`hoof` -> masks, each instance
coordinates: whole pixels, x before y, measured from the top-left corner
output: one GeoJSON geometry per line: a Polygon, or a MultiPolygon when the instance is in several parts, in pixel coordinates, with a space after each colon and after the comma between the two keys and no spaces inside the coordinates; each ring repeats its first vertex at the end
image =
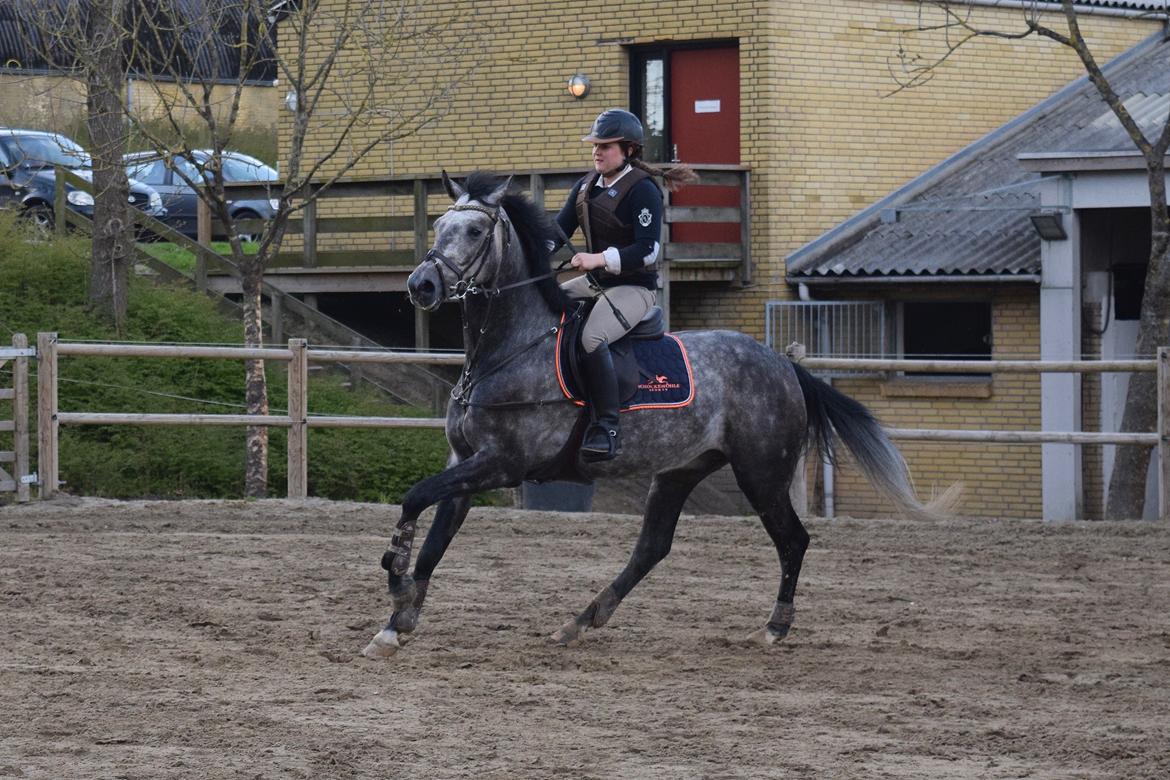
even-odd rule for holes
{"type": "Polygon", "coordinates": [[[383,658],[389,658],[396,654],[402,647],[404,643],[400,638],[398,632],[392,629],[385,629],[376,634],[363,650],[362,655],[368,658],[378,659],[383,658]]]}
{"type": "Polygon", "coordinates": [[[770,646],[783,639],[787,632],[783,634],[777,633],[772,631],[765,626],[753,632],[745,638],[745,643],[763,646],[770,646]]]}
{"type": "Polygon", "coordinates": [[[584,632],[575,621],[571,621],[563,626],[550,636],[550,640],[562,646],[574,646],[579,643],[584,632]]]}

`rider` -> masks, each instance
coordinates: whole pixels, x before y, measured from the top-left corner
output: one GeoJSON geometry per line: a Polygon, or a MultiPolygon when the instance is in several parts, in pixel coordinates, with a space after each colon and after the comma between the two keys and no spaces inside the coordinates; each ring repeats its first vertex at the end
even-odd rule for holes
{"type": "Polygon", "coordinates": [[[571,236],[581,226],[587,249],[572,256],[571,266],[587,272],[561,285],[571,299],[600,298],[593,307],[582,330],[585,382],[593,418],[580,450],[587,462],[614,459],[620,452],[618,386],[609,347],[634,327],[654,305],[658,279],[655,267],[661,253],[663,194],[651,177],[658,176],[670,192],[698,178],[687,166],[676,166],[663,174],[641,160],[644,132],[640,120],[627,110],[611,109],[599,114],[584,141],[593,144],[593,170],[575,184],[556,219],[565,237],[571,236]]]}

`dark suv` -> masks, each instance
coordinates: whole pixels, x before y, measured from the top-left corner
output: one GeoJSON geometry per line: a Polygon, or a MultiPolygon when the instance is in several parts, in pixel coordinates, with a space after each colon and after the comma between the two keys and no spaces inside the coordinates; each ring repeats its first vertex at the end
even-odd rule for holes
{"type": "MultiPolygon", "coordinates": [[[[0,207],[18,209],[20,214],[42,228],[52,229],[54,216],[53,205],[55,189],[55,165],[66,167],[79,176],[92,181],[92,162],[89,154],[77,143],[59,134],[30,130],[0,128],[0,207]]],[[[161,219],[167,215],[159,193],[147,185],[131,179],[129,200],[133,205],[153,217],[161,219]]],[[[93,218],[94,202],[92,195],[66,182],[66,198],[69,208],[89,218],[93,218]]]]}

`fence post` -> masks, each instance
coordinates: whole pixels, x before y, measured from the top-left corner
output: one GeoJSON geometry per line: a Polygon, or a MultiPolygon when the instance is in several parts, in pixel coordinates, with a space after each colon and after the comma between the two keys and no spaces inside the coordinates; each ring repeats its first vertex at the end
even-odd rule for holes
{"type": "Polygon", "coordinates": [[[1170,349],[1159,346],[1157,366],[1158,439],[1159,475],[1159,516],[1162,522],[1170,521],[1170,349]]]}
{"type": "Polygon", "coordinates": [[[57,332],[42,332],[37,335],[38,367],[37,383],[38,387],[38,477],[40,499],[48,499],[55,495],[58,485],[58,435],[57,408],[58,404],[57,381],[57,332]]]}
{"type": "Polygon", "coordinates": [[[671,287],[670,272],[670,259],[667,254],[667,248],[671,241],[671,223],[666,217],[670,210],[671,200],[671,195],[669,191],[665,191],[663,195],[663,224],[661,230],[661,243],[659,267],[659,305],[663,312],[665,329],[670,330],[671,287]]]}
{"type": "MultiPolygon", "coordinates": [[[[418,178],[413,182],[414,210],[413,214],[414,228],[414,249],[416,262],[421,261],[428,251],[428,200],[425,180],[418,178]]],[[[415,307],[415,348],[419,350],[429,350],[430,342],[429,323],[430,317],[429,313],[420,308],[415,307]]]]}
{"type": "Polygon", "coordinates": [[[285,340],[283,322],[283,293],[272,292],[270,296],[270,303],[271,337],[273,343],[279,343],[285,340]]]}
{"type": "MultiPolygon", "coordinates": [[[[28,357],[19,356],[14,359],[13,374],[14,456],[15,460],[13,476],[16,482],[16,496],[18,502],[27,502],[30,498],[30,486],[24,478],[29,474],[28,399],[28,357]]],[[[21,332],[13,335],[12,344],[15,349],[26,349],[28,345],[27,336],[21,332]]]]}
{"type": "Polygon", "coordinates": [[[288,497],[302,499],[307,497],[307,387],[308,369],[307,340],[303,339],[289,339],[288,347],[292,354],[288,369],[288,413],[292,423],[289,429],[287,449],[287,487],[288,497]]]}
{"type": "Polygon", "coordinates": [[[305,268],[317,267],[318,239],[317,208],[318,203],[315,199],[304,203],[302,218],[303,264],[305,268]]]}
{"type": "Polygon", "coordinates": [[[751,211],[750,188],[750,171],[742,171],[741,175],[740,188],[740,232],[741,254],[740,281],[741,286],[746,286],[752,284],[751,247],[751,232],[750,215],[751,211]]]}
{"type": "Polygon", "coordinates": [[[64,236],[67,228],[67,208],[65,175],[63,166],[55,166],[54,199],[53,215],[54,219],[54,233],[58,236],[64,236]]]}
{"type": "Polygon", "coordinates": [[[212,218],[210,208],[208,204],[201,195],[196,200],[197,218],[197,241],[205,246],[210,245],[212,238],[212,226],[211,222],[212,218]]]}
{"type": "Polygon", "coordinates": [[[533,203],[541,209],[545,209],[545,194],[546,192],[544,176],[539,173],[530,173],[529,187],[530,197],[533,203]]]}
{"type": "MultiPolygon", "coordinates": [[[[196,202],[197,242],[203,246],[209,246],[212,239],[211,211],[208,205],[201,196],[197,196],[196,202]]],[[[196,254],[194,275],[196,288],[199,292],[206,292],[207,288],[208,258],[202,247],[196,254]]]]}

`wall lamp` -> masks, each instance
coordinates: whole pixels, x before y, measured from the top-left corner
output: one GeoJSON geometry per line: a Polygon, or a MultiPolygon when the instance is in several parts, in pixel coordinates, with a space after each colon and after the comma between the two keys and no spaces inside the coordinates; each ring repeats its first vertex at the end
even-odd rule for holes
{"type": "Polygon", "coordinates": [[[1037,233],[1043,240],[1052,241],[1066,240],[1068,236],[1063,224],[1063,215],[1060,211],[1050,210],[1042,210],[1031,214],[1030,219],[1037,233]]]}
{"type": "Polygon", "coordinates": [[[591,87],[590,79],[584,73],[576,73],[568,80],[567,89],[570,95],[577,99],[583,99],[589,94],[591,87]]]}

